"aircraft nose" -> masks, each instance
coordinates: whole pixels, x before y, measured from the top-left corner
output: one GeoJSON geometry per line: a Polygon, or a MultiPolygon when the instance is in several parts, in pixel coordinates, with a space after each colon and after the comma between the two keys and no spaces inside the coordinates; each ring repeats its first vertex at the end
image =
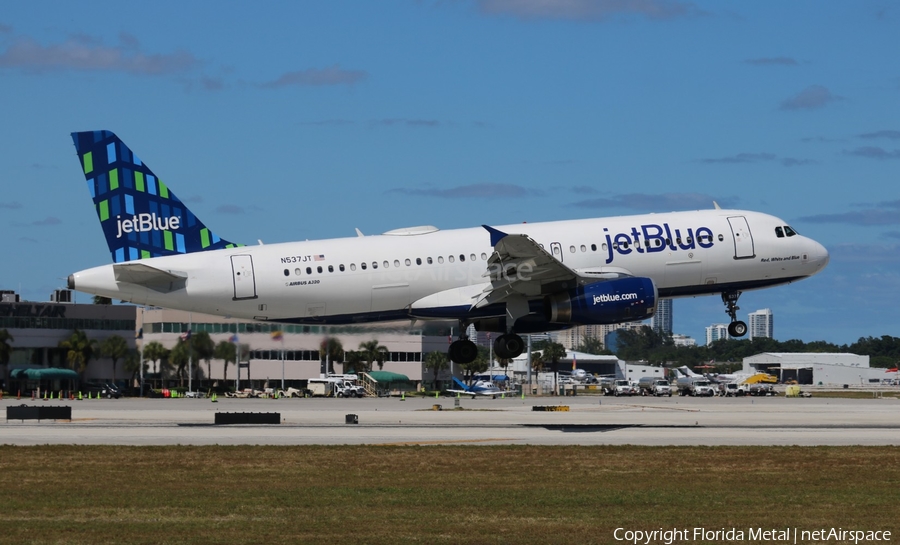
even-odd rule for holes
{"type": "Polygon", "coordinates": [[[830,262],[830,257],[826,248],[821,244],[811,239],[811,248],[809,252],[810,256],[810,261],[816,265],[818,270],[822,269],[830,262]]]}

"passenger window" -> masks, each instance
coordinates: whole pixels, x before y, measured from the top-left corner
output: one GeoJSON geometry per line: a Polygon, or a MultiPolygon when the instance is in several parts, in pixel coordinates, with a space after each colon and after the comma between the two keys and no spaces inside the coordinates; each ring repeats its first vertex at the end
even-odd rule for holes
{"type": "Polygon", "coordinates": [[[798,233],[788,226],[785,226],[784,229],[787,237],[791,237],[797,235],[798,233]]]}
{"type": "Polygon", "coordinates": [[[383,267],[385,268],[389,268],[390,264],[389,261],[384,261],[383,263],[383,267]]]}
{"type": "Polygon", "coordinates": [[[353,263],[350,264],[350,269],[351,271],[355,271],[356,269],[356,265],[353,263]]]}
{"type": "Polygon", "coordinates": [[[573,245],[571,246],[570,247],[570,253],[575,253],[576,251],[576,249],[574,245],[573,245]]]}
{"type": "Polygon", "coordinates": [[[323,271],[322,266],[318,266],[317,268],[317,272],[320,273],[324,272],[323,271]]]}
{"type": "Polygon", "coordinates": [[[481,255],[481,259],[483,260],[487,260],[487,255],[486,253],[482,253],[481,255]]]}
{"type": "Polygon", "coordinates": [[[784,234],[783,230],[781,226],[779,226],[775,228],[775,233],[777,238],[784,238],[784,234]]]}
{"type": "Polygon", "coordinates": [[[602,249],[603,251],[607,251],[608,249],[608,247],[606,243],[603,243],[602,245],[602,249]]]}
{"type": "Polygon", "coordinates": [[[597,248],[596,244],[591,244],[591,250],[596,252],[597,248]]]}
{"type": "Polygon", "coordinates": [[[460,262],[465,262],[465,258],[466,259],[464,254],[460,254],[459,258],[460,262]]]}
{"type": "Polygon", "coordinates": [[[718,234],[718,239],[720,242],[724,241],[724,237],[721,233],[719,236],[718,234]]]}
{"type": "Polygon", "coordinates": [[[328,267],[328,271],[331,273],[335,272],[334,271],[334,269],[332,265],[329,265],[328,267]]]}
{"type": "MultiPolygon", "coordinates": [[[[444,260],[445,259],[441,256],[440,255],[437,259],[437,260],[439,264],[443,264],[444,260]]],[[[452,261],[452,256],[451,259],[452,261]]]]}
{"type": "Polygon", "coordinates": [[[448,260],[450,263],[454,263],[455,261],[455,260],[454,256],[450,255],[449,257],[448,255],[448,260]]]}
{"type": "Polygon", "coordinates": [[[662,243],[661,242],[659,239],[656,239],[655,244],[657,247],[661,246],[662,243]]]}
{"type": "Polygon", "coordinates": [[[377,262],[373,261],[372,264],[372,268],[377,270],[378,266],[377,262]]]}
{"type": "Polygon", "coordinates": [[[299,276],[303,273],[302,272],[300,268],[296,268],[295,271],[295,275],[299,276]]]}
{"type": "Polygon", "coordinates": [[[345,266],[342,264],[339,265],[339,270],[342,272],[346,271],[345,270],[345,266]]]}
{"type": "Polygon", "coordinates": [[[290,272],[289,269],[284,269],[284,276],[289,276],[290,272]]]}
{"type": "Polygon", "coordinates": [[[416,264],[421,266],[422,262],[421,258],[416,258],[416,264]]]}
{"type": "Polygon", "coordinates": [[[306,271],[308,275],[312,274],[312,270],[311,267],[307,267],[306,271]]]}
{"type": "Polygon", "coordinates": [[[367,264],[364,262],[360,265],[362,270],[366,270],[367,268],[367,264]]]}
{"type": "Polygon", "coordinates": [[[408,257],[406,260],[405,258],[405,264],[406,266],[410,266],[411,265],[411,261],[408,257]]]}
{"type": "MultiPolygon", "coordinates": [[[[433,261],[431,257],[428,257],[427,260],[427,264],[431,265],[432,263],[433,265],[433,261]]],[[[442,263],[442,259],[440,262],[442,263]]]]}
{"type": "Polygon", "coordinates": [[[477,257],[474,253],[470,255],[470,260],[474,262],[477,258],[477,257]]]}
{"type": "Polygon", "coordinates": [[[586,252],[586,247],[585,245],[581,245],[580,248],[581,252],[586,252]]]}

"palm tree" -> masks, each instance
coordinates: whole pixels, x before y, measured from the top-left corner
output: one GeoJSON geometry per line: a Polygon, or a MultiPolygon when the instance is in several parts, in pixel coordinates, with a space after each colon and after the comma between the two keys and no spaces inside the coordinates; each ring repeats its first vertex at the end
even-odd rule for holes
{"type": "Polygon", "coordinates": [[[112,380],[114,383],[116,379],[115,372],[116,364],[118,360],[126,356],[129,350],[126,339],[118,335],[113,335],[101,341],[99,348],[102,355],[111,359],[112,361],[112,380]]]}
{"type": "Polygon", "coordinates": [[[545,361],[548,361],[552,364],[554,373],[554,393],[557,393],[557,367],[560,360],[565,357],[567,352],[564,346],[561,343],[549,342],[542,351],[542,355],[545,361]]]}
{"type": "Polygon", "coordinates": [[[328,361],[328,373],[334,373],[334,361],[342,362],[344,358],[344,350],[341,342],[337,338],[331,337],[326,337],[320,344],[319,354],[321,359],[328,361]]]}
{"type": "Polygon", "coordinates": [[[198,360],[206,360],[208,371],[207,377],[211,378],[211,360],[214,356],[215,352],[215,345],[210,337],[208,332],[204,331],[200,331],[192,335],[191,340],[191,346],[194,354],[198,360]]]}
{"type": "Polygon", "coordinates": [[[438,375],[442,371],[449,368],[448,358],[446,353],[438,351],[432,351],[426,355],[424,363],[426,369],[431,369],[434,375],[433,385],[433,389],[437,390],[438,375]]]}
{"type": "Polygon", "coordinates": [[[108,297],[98,295],[94,295],[92,298],[93,304],[98,305],[112,305],[112,299],[108,297]]]}
{"type": "Polygon", "coordinates": [[[380,370],[381,368],[382,370],[384,361],[390,356],[388,350],[384,345],[379,345],[377,340],[373,338],[373,340],[360,343],[359,348],[363,358],[367,361],[369,369],[372,369],[372,364],[377,361],[380,370]]]}
{"type": "Polygon", "coordinates": [[[169,351],[160,343],[156,341],[151,341],[144,346],[143,353],[145,359],[154,362],[154,373],[159,373],[161,379],[162,377],[162,373],[163,361],[168,357],[169,351]],[[160,362],[158,366],[156,362],[160,362]]]}
{"type": "Polygon", "coordinates": [[[213,358],[223,360],[223,385],[226,384],[227,378],[227,369],[229,362],[236,363],[236,354],[237,348],[235,344],[229,341],[221,341],[215,346],[213,358]]]}
{"type": "Polygon", "coordinates": [[[129,381],[129,388],[133,386],[136,378],[140,370],[141,359],[140,352],[135,349],[129,349],[124,357],[123,367],[126,372],[131,373],[129,381]]]}
{"type": "Polygon", "coordinates": [[[5,328],[0,331],[0,363],[6,368],[10,360],[12,352],[12,347],[10,342],[15,340],[13,337],[5,328]]]}
{"type": "Polygon", "coordinates": [[[83,374],[90,360],[93,356],[97,345],[97,339],[88,339],[87,335],[82,331],[76,329],[69,338],[59,343],[60,348],[66,349],[66,360],[73,370],[80,374],[83,374]]]}
{"type": "Polygon", "coordinates": [[[190,356],[190,348],[189,341],[184,341],[179,339],[179,340],[175,347],[169,352],[169,362],[176,367],[176,374],[179,379],[179,386],[183,387],[184,384],[185,372],[190,356]]]}
{"type": "Polygon", "coordinates": [[[345,372],[350,372],[351,370],[355,373],[363,372],[367,371],[364,356],[358,351],[346,351],[344,355],[344,362],[345,372]]]}

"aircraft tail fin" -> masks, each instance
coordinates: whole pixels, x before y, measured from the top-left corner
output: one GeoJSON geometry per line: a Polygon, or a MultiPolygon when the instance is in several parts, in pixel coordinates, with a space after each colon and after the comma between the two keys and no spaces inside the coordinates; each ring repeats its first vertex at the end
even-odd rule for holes
{"type": "Polygon", "coordinates": [[[469,391],[470,388],[456,377],[453,377],[453,380],[465,391],[469,391]]]}
{"type": "Polygon", "coordinates": [[[167,255],[172,255],[240,246],[220,238],[210,231],[164,183],[111,131],[89,131],[72,133],[74,143],[113,261],[117,263],[167,255]]]}

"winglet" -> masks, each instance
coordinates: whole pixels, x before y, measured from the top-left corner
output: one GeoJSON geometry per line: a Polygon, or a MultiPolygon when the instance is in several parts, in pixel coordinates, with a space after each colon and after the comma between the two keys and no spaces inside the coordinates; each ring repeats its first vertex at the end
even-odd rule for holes
{"type": "Polygon", "coordinates": [[[502,232],[487,225],[482,225],[482,227],[486,229],[489,233],[491,238],[491,245],[496,246],[500,240],[507,236],[507,233],[502,232]]]}

